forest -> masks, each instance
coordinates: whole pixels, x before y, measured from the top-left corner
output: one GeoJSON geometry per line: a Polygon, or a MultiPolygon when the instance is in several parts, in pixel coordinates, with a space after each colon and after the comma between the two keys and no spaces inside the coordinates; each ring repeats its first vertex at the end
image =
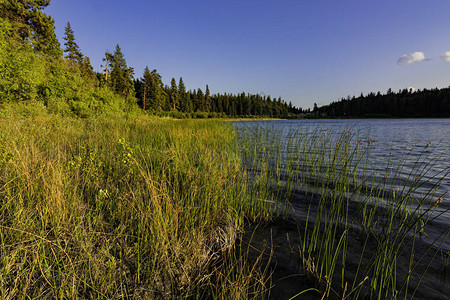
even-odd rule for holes
{"type": "Polygon", "coordinates": [[[400,90],[396,93],[389,89],[386,94],[376,93],[370,93],[364,96],[362,93],[359,97],[352,96],[352,98],[348,97],[339,101],[319,107],[315,105],[312,116],[320,118],[365,118],[376,117],[399,118],[444,117],[450,117],[450,87],[440,89],[426,89],[420,90],[406,89],[400,90]]]}
{"type": "Polygon", "coordinates": [[[74,114],[82,117],[108,110],[127,111],[139,108],[151,114],[183,118],[234,117],[294,117],[303,111],[280,98],[243,93],[238,95],[226,94],[210,94],[208,84],[203,92],[202,89],[187,90],[181,76],[177,82],[173,77],[169,85],[163,83],[162,77],[157,70],[146,67],[141,78],[135,75],[134,68],[127,65],[124,53],[117,44],[113,53],[106,51],[101,72],[95,72],[88,56],[84,55],[76,41],[75,34],[69,21],[65,27],[64,44],[59,43],[54,30],[54,20],[43,12],[44,8],[50,4],[49,0],[29,0],[19,1],[1,0],[0,5],[0,98],[0,104],[9,103],[34,103],[45,106],[48,111],[57,113],[74,114]]]}

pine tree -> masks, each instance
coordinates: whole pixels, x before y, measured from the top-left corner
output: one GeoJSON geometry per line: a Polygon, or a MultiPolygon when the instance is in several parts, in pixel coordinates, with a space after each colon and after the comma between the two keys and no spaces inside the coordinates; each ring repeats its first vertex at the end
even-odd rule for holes
{"type": "Polygon", "coordinates": [[[211,110],[211,102],[210,91],[208,85],[206,85],[206,87],[204,99],[204,106],[203,108],[205,112],[210,112],[211,110]]]}
{"type": "Polygon", "coordinates": [[[134,94],[134,88],[133,79],[134,69],[127,66],[124,56],[119,46],[120,45],[116,45],[116,50],[112,56],[111,67],[111,84],[115,92],[122,95],[127,98],[134,94]]]}
{"type": "Polygon", "coordinates": [[[141,89],[142,97],[142,105],[144,110],[146,110],[150,108],[151,89],[152,85],[152,75],[147,65],[144,70],[142,81],[141,89]]]}
{"type": "Polygon", "coordinates": [[[96,78],[96,75],[90,61],[90,59],[88,56],[84,56],[80,68],[81,71],[83,76],[91,79],[96,83],[94,84],[98,84],[98,82],[96,78]]]}
{"type": "Polygon", "coordinates": [[[25,43],[31,42],[34,50],[47,56],[57,58],[61,57],[61,51],[59,42],[54,31],[54,21],[52,18],[41,11],[50,4],[50,0],[2,0],[0,3],[0,18],[2,18],[10,21],[16,29],[18,38],[22,40],[25,43]]]}
{"type": "Polygon", "coordinates": [[[185,111],[187,113],[192,113],[194,110],[193,102],[192,99],[191,94],[189,91],[187,94],[186,92],[186,97],[185,104],[186,102],[185,108],[186,106],[185,111]]]}
{"type": "Polygon", "coordinates": [[[199,88],[198,88],[194,98],[194,101],[195,111],[200,111],[204,112],[205,110],[205,104],[203,91],[199,88]]]}
{"type": "Polygon", "coordinates": [[[65,28],[65,36],[62,38],[66,41],[64,44],[65,48],[64,49],[64,53],[67,53],[66,58],[72,62],[72,63],[76,63],[80,65],[83,63],[83,55],[80,50],[79,47],[75,41],[75,38],[74,33],[71,27],[70,22],[67,22],[67,24],[65,28]]]}
{"type": "Polygon", "coordinates": [[[171,107],[174,111],[179,109],[179,97],[177,85],[176,81],[173,77],[171,81],[170,97],[171,107]]]}
{"type": "Polygon", "coordinates": [[[165,93],[161,75],[160,75],[155,68],[151,72],[151,86],[150,88],[152,105],[154,110],[159,111],[166,107],[166,93],[165,93]]]}
{"type": "Polygon", "coordinates": [[[142,94],[142,105],[144,110],[150,109],[154,111],[160,111],[166,108],[166,95],[162,81],[161,76],[156,69],[150,71],[147,65],[144,70],[143,77],[141,81],[141,89],[140,93],[142,94]]]}
{"type": "Polygon", "coordinates": [[[178,86],[178,90],[179,102],[180,110],[184,112],[188,112],[187,107],[187,97],[186,90],[182,77],[180,77],[178,86]]]}

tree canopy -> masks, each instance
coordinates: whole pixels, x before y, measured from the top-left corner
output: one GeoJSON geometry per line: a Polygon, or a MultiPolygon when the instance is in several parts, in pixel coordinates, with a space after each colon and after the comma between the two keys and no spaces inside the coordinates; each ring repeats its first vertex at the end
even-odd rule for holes
{"type": "Polygon", "coordinates": [[[111,84],[114,91],[120,94],[126,98],[133,96],[134,98],[134,86],[133,81],[134,69],[127,66],[126,61],[121,49],[117,43],[115,51],[111,58],[111,84]]]}
{"type": "Polygon", "coordinates": [[[83,62],[83,55],[78,45],[75,40],[75,36],[70,24],[70,22],[67,22],[67,24],[65,28],[65,35],[63,39],[65,40],[64,47],[65,45],[64,52],[65,53],[67,53],[66,58],[73,62],[73,63],[77,63],[81,65],[83,62]]]}
{"type": "Polygon", "coordinates": [[[16,37],[21,39],[24,42],[30,42],[36,52],[47,55],[51,57],[58,57],[61,55],[60,44],[56,36],[54,29],[54,19],[42,12],[42,9],[50,4],[50,0],[0,0],[0,17],[9,21],[15,29],[16,37]]]}

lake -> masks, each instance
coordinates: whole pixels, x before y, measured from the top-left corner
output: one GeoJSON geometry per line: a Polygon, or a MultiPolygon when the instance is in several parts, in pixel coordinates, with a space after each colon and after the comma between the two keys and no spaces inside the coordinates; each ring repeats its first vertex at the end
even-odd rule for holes
{"type": "MultiPolygon", "coordinates": [[[[401,227],[402,221],[413,215],[422,220],[416,224],[426,224],[425,228],[407,234],[420,236],[415,247],[420,255],[427,252],[427,248],[439,249],[442,258],[432,271],[446,269],[450,248],[450,242],[447,237],[450,224],[450,204],[448,200],[450,189],[450,119],[353,119],[351,120],[302,120],[244,121],[232,122],[237,130],[243,154],[243,160],[246,165],[250,180],[259,180],[257,175],[264,171],[261,162],[267,160],[267,168],[272,169],[273,180],[269,182],[275,190],[283,190],[288,194],[300,194],[299,191],[310,190],[308,198],[314,200],[304,200],[305,197],[292,197],[289,204],[293,208],[290,212],[296,220],[305,221],[310,211],[310,205],[315,201],[310,191],[336,198],[336,193],[345,194],[350,200],[350,214],[359,214],[361,207],[357,203],[365,203],[371,200],[370,209],[377,211],[375,219],[385,216],[378,211],[394,209],[401,211],[402,215],[395,210],[395,217],[399,219],[395,226],[401,227]],[[336,165],[331,173],[327,165],[327,161],[336,165]],[[342,187],[340,181],[334,180],[337,173],[345,183],[342,187]],[[312,135],[312,140],[304,144],[300,141],[312,135]],[[398,202],[406,203],[400,208],[393,207],[398,202]],[[343,144],[347,147],[345,151],[337,152],[343,144]],[[297,160],[305,161],[301,167],[297,160]],[[372,200],[378,197],[381,201],[372,200]]],[[[429,285],[415,296],[421,299],[425,295],[438,299],[445,295],[448,291],[429,286],[437,279],[430,277],[422,280],[422,285],[429,285]]],[[[275,196],[275,201],[282,202],[283,196],[275,196]]]]}

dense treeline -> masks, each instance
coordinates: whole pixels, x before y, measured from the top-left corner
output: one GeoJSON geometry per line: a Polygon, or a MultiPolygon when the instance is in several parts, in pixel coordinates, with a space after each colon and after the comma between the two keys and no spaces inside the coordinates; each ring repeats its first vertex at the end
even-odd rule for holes
{"type": "Polygon", "coordinates": [[[386,94],[376,93],[370,93],[364,96],[362,94],[358,97],[347,98],[321,107],[315,107],[314,112],[314,116],[319,117],[341,118],[356,117],[450,117],[450,87],[441,89],[427,89],[414,91],[410,89],[404,89],[396,93],[389,89],[386,94]]]}
{"type": "Polygon", "coordinates": [[[107,110],[125,111],[140,108],[148,112],[161,115],[167,114],[177,117],[265,116],[270,117],[293,117],[302,111],[280,99],[273,99],[269,96],[252,95],[243,93],[239,95],[223,94],[211,95],[207,85],[204,92],[200,89],[187,91],[181,77],[178,83],[173,78],[169,87],[164,84],[161,76],[154,68],[151,72],[147,66],[142,77],[134,79],[134,69],[128,66],[121,48],[117,44],[114,53],[106,52],[104,57],[103,72],[95,72],[88,57],[84,55],[76,42],[75,34],[69,21],[65,27],[64,44],[62,50],[54,30],[54,20],[41,10],[50,4],[50,0],[0,0],[0,104],[24,102],[44,106],[48,111],[83,116],[107,110]]]}
{"type": "Polygon", "coordinates": [[[211,95],[207,84],[204,92],[200,89],[187,91],[182,78],[180,78],[178,84],[173,77],[170,86],[163,85],[161,77],[156,70],[150,72],[147,66],[144,72],[143,78],[135,80],[135,87],[139,105],[143,110],[182,112],[181,113],[194,115],[198,117],[211,116],[231,116],[236,117],[255,116],[278,117],[290,117],[299,114],[303,111],[295,107],[290,103],[288,104],[280,98],[272,100],[270,96],[262,96],[258,94],[254,95],[242,93],[238,95],[228,94],[215,94],[211,95]]]}

